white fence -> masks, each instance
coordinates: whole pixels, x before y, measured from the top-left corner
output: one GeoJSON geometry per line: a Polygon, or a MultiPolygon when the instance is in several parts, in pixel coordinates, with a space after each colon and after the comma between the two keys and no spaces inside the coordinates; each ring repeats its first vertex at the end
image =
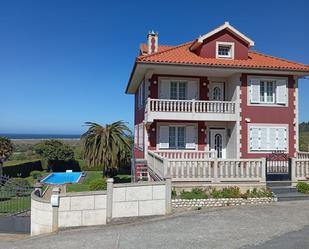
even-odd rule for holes
{"type": "Polygon", "coordinates": [[[147,111],[154,112],[182,112],[205,113],[224,113],[235,114],[235,102],[229,101],[210,101],[188,100],[179,100],[157,99],[151,99],[149,98],[147,102],[147,111]]]}
{"type": "Polygon", "coordinates": [[[260,182],[265,182],[266,178],[265,171],[266,163],[265,159],[208,159],[200,158],[196,159],[180,158],[176,158],[172,157],[166,158],[153,152],[148,151],[148,155],[147,160],[150,171],[154,173],[159,179],[163,179],[168,176],[171,177],[172,181],[196,181],[215,182],[213,183],[230,181],[234,182],[243,181],[249,182],[251,181],[260,182]]]}

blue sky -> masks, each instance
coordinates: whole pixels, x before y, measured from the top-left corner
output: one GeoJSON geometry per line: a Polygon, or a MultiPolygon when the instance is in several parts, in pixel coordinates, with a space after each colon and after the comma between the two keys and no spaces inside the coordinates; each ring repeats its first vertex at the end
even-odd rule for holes
{"type": "MultiPolygon", "coordinates": [[[[159,32],[159,43],[175,45],[191,40],[209,31],[227,21],[255,41],[255,50],[280,57],[309,64],[309,13],[309,1],[191,1],[158,1],[153,2],[141,1],[73,1],[66,0],[40,1],[0,1],[0,90],[1,94],[0,125],[0,133],[80,133],[84,131],[83,123],[88,120],[106,124],[120,119],[129,122],[132,128],[133,116],[133,96],[123,94],[140,44],[146,41],[147,32],[152,29],[159,32]]],[[[300,80],[300,121],[309,121],[308,105],[309,79],[300,80]]]]}

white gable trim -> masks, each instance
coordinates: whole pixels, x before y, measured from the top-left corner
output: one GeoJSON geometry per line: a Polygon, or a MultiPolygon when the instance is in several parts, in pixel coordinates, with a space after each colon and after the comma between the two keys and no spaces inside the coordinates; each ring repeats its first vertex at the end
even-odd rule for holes
{"type": "Polygon", "coordinates": [[[192,45],[191,50],[193,50],[206,39],[221,31],[225,29],[227,29],[233,33],[246,42],[249,43],[250,47],[254,46],[254,41],[249,38],[239,31],[229,24],[229,22],[225,22],[224,24],[213,30],[203,35],[198,38],[196,43],[192,45]]]}

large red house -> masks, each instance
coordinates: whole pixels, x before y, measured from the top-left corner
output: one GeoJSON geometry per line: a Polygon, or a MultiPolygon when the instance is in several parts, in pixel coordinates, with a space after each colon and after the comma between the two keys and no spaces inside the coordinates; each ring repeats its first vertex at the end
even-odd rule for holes
{"type": "Polygon", "coordinates": [[[158,34],[153,32],[148,33],[148,42],[140,46],[139,55],[136,59],[126,90],[126,94],[134,94],[135,100],[134,157],[132,166],[136,176],[141,176],[140,168],[154,179],[161,179],[169,175],[175,182],[183,179],[190,181],[196,180],[214,182],[214,177],[221,177],[225,174],[227,180],[244,178],[263,179],[262,159],[277,150],[291,157],[297,157],[298,143],[298,79],[309,74],[309,66],[253,51],[254,41],[236,29],[227,22],[193,41],[175,46],[159,45],[158,34]],[[213,168],[214,161],[218,169],[213,168]]]}

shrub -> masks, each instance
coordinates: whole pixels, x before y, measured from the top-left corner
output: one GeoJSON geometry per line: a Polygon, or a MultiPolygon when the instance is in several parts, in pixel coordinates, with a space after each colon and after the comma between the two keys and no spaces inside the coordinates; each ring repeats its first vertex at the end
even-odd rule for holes
{"type": "Polygon", "coordinates": [[[104,178],[100,178],[102,179],[95,179],[90,182],[89,186],[89,190],[91,191],[106,190],[107,186],[106,179],[104,178]]]}
{"type": "Polygon", "coordinates": [[[234,186],[236,187],[226,187],[221,190],[218,190],[214,189],[211,194],[213,198],[241,198],[242,196],[239,187],[234,186]]]}
{"type": "Polygon", "coordinates": [[[202,189],[198,188],[194,188],[194,189],[191,190],[193,191],[184,191],[184,190],[180,193],[180,197],[183,199],[207,199],[208,197],[206,193],[202,189]]]}
{"type": "Polygon", "coordinates": [[[42,177],[42,172],[38,171],[35,170],[35,171],[30,172],[30,176],[34,179],[38,179],[38,178],[42,177]]]}
{"type": "Polygon", "coordinates": [[[171,192],[171,196],[172,198],[176,198],[177,197],[177,193],[174,187],[171,192]]]}
{"type": "Polygon", "coordinates": [[[309,184],[308,184],[304,182],[299,182],[298,184],[297,182],[296,188],[298,192],[305,193],[309,193],[309,184]]]}

